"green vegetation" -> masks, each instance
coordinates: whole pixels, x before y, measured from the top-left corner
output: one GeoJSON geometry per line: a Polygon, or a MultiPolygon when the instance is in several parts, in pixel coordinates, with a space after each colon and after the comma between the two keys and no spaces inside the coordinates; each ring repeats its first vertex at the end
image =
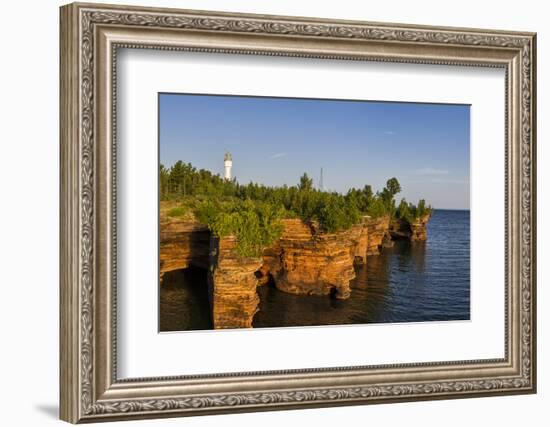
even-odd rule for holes
{"type": "Polygon", "coordinates": [[[409,223],[411,223],[428,214],[431,214],[432,210],[432,206],[426,206],[425,200],[421,199],[418,203],[418,206],[411,203],[407,203],[405,199],[402,199],[398,208],[396,216],[401,219],[409,223]]]}
{"type": "Polygon", "coordinates": [[[207,225],[216,236],[222,237],[233,235],[237,237],[237,250],[241,256],[246,257],[259,256],[264,248],[280,237],[283,230],[281,221],[283,209],[268,202],[235,199],[230,201],[211,200],[202,202],[197,209],[196,215],[199,220],[207,225]]]}
{"type": "Polygon", "coordinates": [[[221,237],[234,234],[237,238],[237,250],[243,256],[258,256],[264,247],[270,244],[280,236],[282,229],[280,218],[298,217],[305,221],[317,221],[322,231],[331,232],[348,229],[355,224],[359,223],[364,214],[376,218],[386,215],[412,221],[431,210],[422,199],[417,207],[404,201],[396,208],[395,196],[402,190],[397,178],[390,178],[382,190],[374,193],[370,185],[366,185],[361,189],[352,188],[345,195],[335,192],[322,191],[314,188],[312,179],[304,172],[296,186],[269,187],[251,182],[244,185],[240,184],[235,180],[225,180],[221,177],[203,169],[198,170],[190,164],[179,161],[168,169],[160,165],[160,192],[162,201],[174,201],[178,205],[168,211],[167,215],[173,217],[195,216],[198,220],[208,225],[214,234],[221,237]]]}
{"type": "Polygon", "coordinates": [[[187,217],[190,212],[190,210],[185,206],[179,206],[169,210],[167,213],[167,216],[172,217],[187,217]]]}

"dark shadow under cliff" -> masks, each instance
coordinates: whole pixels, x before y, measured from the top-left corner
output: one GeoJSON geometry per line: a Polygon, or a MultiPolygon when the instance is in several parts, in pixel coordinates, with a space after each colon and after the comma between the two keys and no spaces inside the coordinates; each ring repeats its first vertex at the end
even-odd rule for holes
{"type": "Polygon", "coordinates": [[[189,268],[171,271],[165,273],[162,285],[160,289],[160,332],[165,332],[187,330],[199,330],[212,329],[207,283],[207,270],[196,267],[189,267],[189,268]]]}

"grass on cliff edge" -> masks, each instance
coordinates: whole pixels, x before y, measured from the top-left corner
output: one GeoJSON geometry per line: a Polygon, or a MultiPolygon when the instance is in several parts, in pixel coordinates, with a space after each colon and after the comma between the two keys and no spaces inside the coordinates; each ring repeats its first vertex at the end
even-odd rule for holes
{"type": "Polygon", "coordinates": [[[168,201],[162,202],[160,212],[161,216],[166,216],[172,218],[178,218],[188,220],[192,220],[196,219],[195,212],[199,201],[196,197],[189,197],[182,198],[178,200],[168,201]]]}

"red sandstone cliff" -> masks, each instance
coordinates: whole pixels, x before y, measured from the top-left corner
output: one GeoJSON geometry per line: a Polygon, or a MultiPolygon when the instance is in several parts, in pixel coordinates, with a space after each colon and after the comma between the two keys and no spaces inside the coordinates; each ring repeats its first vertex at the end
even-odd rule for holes
{"type": "Polygon", "coordinates": [[[360,231],[355,248],[354,260],[355,264],[366,264],[370,238],[369,233],[369,229],[366,223],[368,219],[367,217],[364,217],[362,227],[361,225],[360,231]]]}
{"type": "Polygon", "coordinates": [[[427,224],[431,216],[431,213],[421,217],[410,225],[411,227],[411,235],[410,240],[415,241],[423,241],[427,240],[427,224]]]}
{"type": "Polygon", "coordinates": [[[186,268],[190,266],[194,266],[208,269],[208,258],[210,243],[210,232],[207,226],[193,220],[176,218],[172,218],[165,216],[161,216],[160,223],[160,278],[162,284],[162,278],[166,272],[186,268]]]}
{"type": "Polygon", "coordinates": [[[260,270],[260,281],[265,283],[270,275],[278,289],[288,293],[310,295],[327,295],[333,293],[338,298],[344,299],[349,297],[350,291],[349,283],[356,275],[353,267],[356,256],[366,261],[367,232],[365,227],[361,224],[355,226],[348,230],[332,233],[319,232],[313,224],[307,224],[299,219],[283,219],[284,229],[283,234],[277,243],[263,252],[264,263],[260,270]],[[361,254],[361,247],[365,247],[365,254],[361,254]]]}
{"type": "Polygon", "coordinates": [[[388,234],[390,223],[390,216],[383,216],[379,218],[368,218],[365,223],[367,227],[368,231],[368,240],[367,255],[378,255],[382,246],[384,242],[388,240],[388,234]]]}
{"type": "Polygon", "coordinates": [[[427,238],[427,224],[432,214],[427,214],[410,223],[400,219],[395,219],[391,221],[390,228],[390,233],[393,239],[407,239],[411,241],[425,241],[427,238]]]}
{"type": "Polygon", "coordinates": [[[361,223],[347,230],[334,233],[320,232],[315,224],[307,224],[299,219],[283,219],[284,230],[280,239],[264,250],[262,258],[242,258],[236,252],[236,241],[234,237],[214,238],[206,226],[191,219],[181,219],[161,216],[160,233],[160,268],[161,280],[164,272],[195,266],[209,269],[208,282],[214,328],[235,328],[252,327],[252,320],[258,309],[259,299],[255,288],[272,280],[279,290],[290,293],[308,295],[333,295],[341,299],[349,298],[351,292],[349,283],[355,276],[354,263],[366,263],[368,255],[380,254],[380,248],[392,244],[391,239],[406,238],[412,240],[425,240],[427,224],[430,214],[411,224],[398,220],[392,220],[387,216],[375,219],[366,216],[361,223]]]}

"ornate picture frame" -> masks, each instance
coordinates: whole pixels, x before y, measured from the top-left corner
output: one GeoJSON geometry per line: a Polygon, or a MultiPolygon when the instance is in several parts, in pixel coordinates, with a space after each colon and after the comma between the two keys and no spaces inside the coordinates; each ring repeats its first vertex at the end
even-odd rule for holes
{"type": "Polygon", "coordinates": [[[60,418],[71,423],[299,408],[530,393],[536,392],[536,101],[536,35],[532,33],[299,18],[76,3],[61,7],[60,122],[61,147],[60,264],[60,418]],[[116,75],[115,68],[118,48],[173,50],[329,59],[497,67],[505,69],[506,140],[505,171],[506,200],[505,223],[505,358],[498,359],[371,366],[348,366],[230,374],[224,373],[192,376],[124,379],[117,378],[116,289],[116,75]]]}

